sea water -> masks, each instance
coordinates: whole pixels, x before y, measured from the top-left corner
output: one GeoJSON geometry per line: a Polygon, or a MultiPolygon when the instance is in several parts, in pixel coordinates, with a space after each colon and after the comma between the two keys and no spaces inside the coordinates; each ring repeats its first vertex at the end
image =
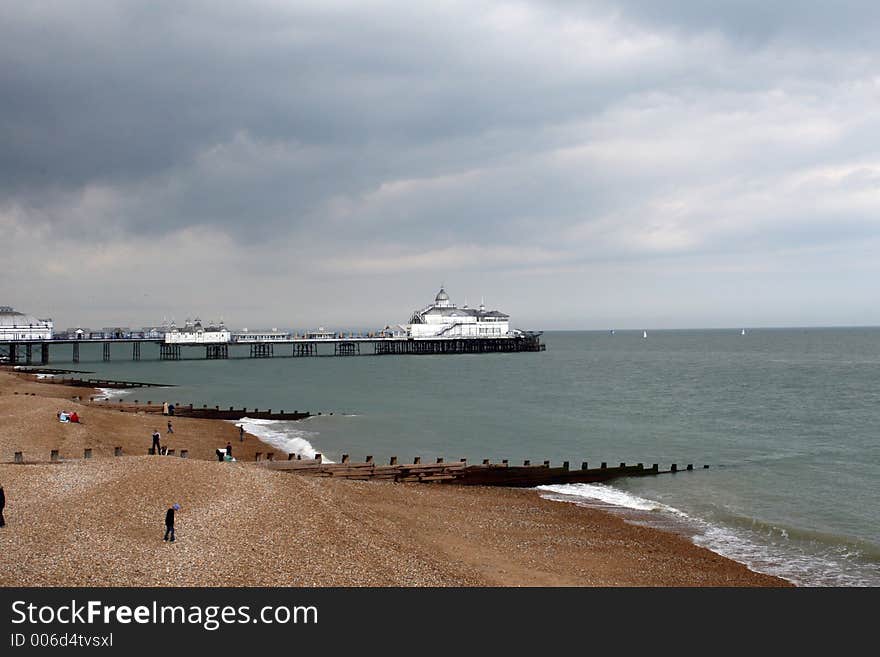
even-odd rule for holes
{"type": "MultiPolygon", "coordinates": [[[[316,450],[334,461],[344,453],[359,461],[363,456],[459,460],[505,459],[600,464],[629,463],[695,465],[694,472],[621,480],[605,485],[546,486],[539,494],[564,502],[603,507],[629,514],[630,520],[683,532],[695,542],[757,569],[806,585],[880,585],[880,508],[876,493],[880,475],[880,328],[752,329],[743,334],[737,329],[719,330],[642,331],[546,332],[547,352],[533,353],[415,356],[279,358],[289,347],[275,346],[275,359],[157,361],[158,349],[144,345],[142,361],[129,361],[130,347],[114,344],[111,362],[102,362],[100,346],[82,345],[82,361],[72,369],[92,370],[100,377],[169,383],[176,388],[139,390],[126,396],[147,400],[322,413],[303,422],[245,421],[247,428],[281,450],[312,456],[316,450]]],[[[65,367],[70,347],[52,347],[52,366],[65,367]]],[[[203,358],[202,350],[184,350],[184,355],[203,358]]]]}

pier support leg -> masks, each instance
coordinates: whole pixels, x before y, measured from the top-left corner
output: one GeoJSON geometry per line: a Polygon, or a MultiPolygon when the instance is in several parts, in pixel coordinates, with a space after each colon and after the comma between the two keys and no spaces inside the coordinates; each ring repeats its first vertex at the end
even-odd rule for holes
{"type": "Polygon", "coordinates": [[[72,348],[72,360],[75,364],[80,362],[80,347],[79,343],[73,343],[72,348]]]}
{"type": "Polygon", "coordinates": [[[141,358],[141,344],[138,342],[132,342],[132,361],[139,361],[141,358]]]}
{"type": "Polygon", "coordinates": [[[250,353],[250,358],[271,358],[274,354],[273,345],[270,343],[255,343],[251,344],[250,353]]]}
{"type": "Polygon", "coordinates": [[[110,343],[108,342],[104,342],[103,345],[103,359],[106,363],[106,361],[110,361],[110,343]]]}
{"type": "Polygon", "coordinates": [[[49,365],[49,343],[41,343],[41,365],[49,365]]]}
{"type": "Polygon", "coordinates": [[[215,345],[206,345],[206,359],[228,359],[228,344],[217,344],[215,345]]]}
{"type": "Polygon", "coordinates": [[[26,344],[26,362],[27,366],[32,364],[32,345],[30,344],[26,344]]]}

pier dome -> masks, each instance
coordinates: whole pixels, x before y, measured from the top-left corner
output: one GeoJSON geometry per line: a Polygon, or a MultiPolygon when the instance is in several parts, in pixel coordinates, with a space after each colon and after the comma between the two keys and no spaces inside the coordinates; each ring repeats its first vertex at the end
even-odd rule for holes
{"type": "Polygon", "coordinates": [[[449,297],[442,285],[439,291],[435,298],[435,307],[450,307],[450,302],[449,297]]]}
{"type": "Polygon", "coordinates": [[[16,311],[11,306],[0,306],[0,339],[9,340],[29,340],[52,339],[54,325],[51,319],[40,319],[34,316],[16,311]]]}
{"type": "Polygon", "coordinates": [[[16,311],[10,306],[0,306],[0,325],[5,326],[27,327],[33,325],[38,327],[44,322],[31,315],[27,315],[20,312],[16,311]]]}

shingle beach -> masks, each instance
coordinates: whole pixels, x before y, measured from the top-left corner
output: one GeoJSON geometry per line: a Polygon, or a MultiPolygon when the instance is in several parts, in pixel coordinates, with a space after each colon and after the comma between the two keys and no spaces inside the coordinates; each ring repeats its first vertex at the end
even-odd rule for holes
{"type": "Polygon", "coordinates": [[[272,449],[249,435],[240,443],[235,425],[224,421],[174,418],[174,435],[166,436],[163,416],[128,413],[72,401],[75,396],[88,399],[88,389],[41,384],[0,370],[0,482],[6,491],[6,527],[0,530],[0,586],[786,586],[786,581],[759,573],[695,545],[677,534],[630,524],[611,513],[542,499],[535,490],[332,480],[271,471],[253,462],[255,452],[272,449]],[[155,428],[170,448],[189,450],[189,458],[145,455],[155,428]],[[178,502],[176,543],[162,541],[165,510],[178,502]],[[237,463],[217,463],[215,449],[231,442],[237,463]],[[77,411],[82,424],[63,424],[55,417],[60,410],[77,411]],[[23,451],[25,464],[12,463],[16,451],[23,451]],[[57,448],[62,461],[51,464],[49,454],[57,448]],[[123,457],[113,457],[116,446],[123,447],[123,457]],[[83,459],[85,448],[92,448],[93,458],[83,459]]]}

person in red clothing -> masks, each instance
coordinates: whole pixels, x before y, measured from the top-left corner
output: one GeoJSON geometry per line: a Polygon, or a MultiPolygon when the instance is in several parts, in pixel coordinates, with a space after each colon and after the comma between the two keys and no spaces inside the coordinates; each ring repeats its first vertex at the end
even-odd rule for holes
{"type": "Polygon", "coordinates": [[[75,410],[70,416],[69,418],[70,422],[77,423],[79,423],[79,417],[75,410]]]}

